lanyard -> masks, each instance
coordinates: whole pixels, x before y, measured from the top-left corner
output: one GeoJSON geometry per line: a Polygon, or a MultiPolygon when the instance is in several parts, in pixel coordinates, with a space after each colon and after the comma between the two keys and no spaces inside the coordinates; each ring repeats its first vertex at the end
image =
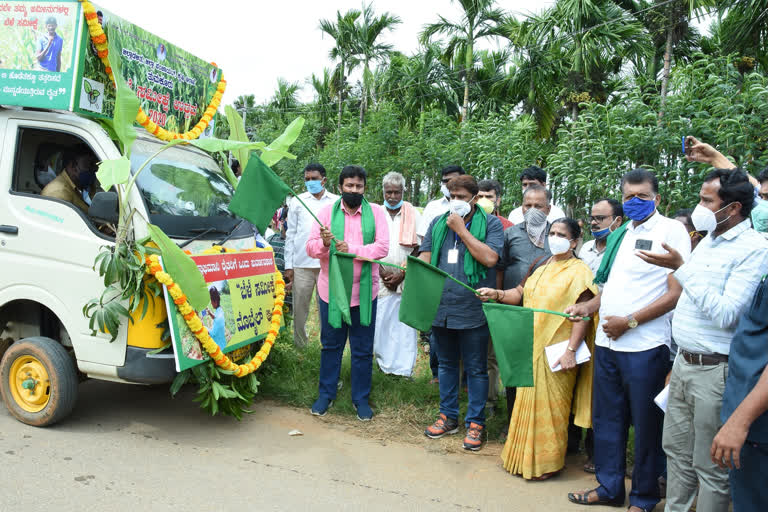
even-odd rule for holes
{"type": "MultiPolygon", "coordinates": [[[[457,247],[458,242],[459,238],[456,232],[454,232],[454,249],[458,248],[457,247]]],[[[471,224],[471,220],[465,224],[465,227],[469,230],[471,224]]]]}

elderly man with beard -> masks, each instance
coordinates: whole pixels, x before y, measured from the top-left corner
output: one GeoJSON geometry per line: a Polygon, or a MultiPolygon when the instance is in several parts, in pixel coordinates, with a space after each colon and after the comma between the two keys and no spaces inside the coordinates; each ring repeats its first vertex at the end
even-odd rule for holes
{"type": "MultiPolygon", "coordinates": [[[[379,269],[380,285],[378,299],[374,340],[374,355],[380,369],[385,373],[410,377],[416,360],[418,334],[415,329],[399,321],[398,315],[402,297],[402,284],[405,274],[400,270],[382,265],[379,269]]],[[[389,252],[382,261],[400,265],[411,255],[418,251],[419,241],[416,230],[420,220],[420,214],[413,205],[403,199],[405,183],[403,176],[396,172],[390,172],[383,177],[384,204],[387,213],[385,217],[389,231],[389,252]]]]}
{"type": "MultiPolygon", "coordinates": [[[[504,230],[504,243],[501,257],[497,266],[498,271],[496,289],[515,289],[527,275],[531,273],[551,255],[548,244],[547,237],[549,227],[548,216],[551,211],[551,194],[543,185],[531,184],[523,191],[523,203],[521,208],[523,213],[523,222],[504,230]]],[[[516,388],[506,388],[507,414],[508,421],[513,409],[516,395],[516,388]]]]}

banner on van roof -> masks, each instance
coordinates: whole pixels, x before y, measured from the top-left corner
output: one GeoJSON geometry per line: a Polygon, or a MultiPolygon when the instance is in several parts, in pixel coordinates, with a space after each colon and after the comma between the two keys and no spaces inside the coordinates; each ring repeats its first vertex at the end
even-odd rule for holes
{"type": "MultiPolygon", "coordinates": [[[[272,251],[249,252],[192,256],[207,283],[211,300],[208,306],[198,313],[208,332],[225,354],[265,338],[270,327],[275,294],[274,275],[274,259],[272,251]]],[[[189,328],[165,288],[165,296],[177,371],[182,371],[207,361],[209,357],[189,328]]]]}
{"type": "MultiPolygon", "coordinates": [[[[114,112],[115,90],[104,70],[91,38],[78,0],[60,1],[40,0],[0,2],[0,76],[3,85],[0,91],[0,104],[68,110],[93,117],[111,118],[114,112]]],[[[98,17],[111,44],[118,49],[117,55],[110,54],[109,59],[120,58],[123,76],[140,100],[143,109],[152,121],[170,131],[185,132],[200,121],[215,92],[221,76],[220,69],[96,5],[98,17]]],[[[211,122],[203,136],[209,136],[213,129],[211,122]]]]}
{"type": "Polygon", "coordinates": [[[82,15],[79,1],[55,1],[41,0],[37,1],[12,1],[0,2],[0,90],[0,104],[8,104],[42,108],[71,109],[73,105],[72,92],[78,79],[77,72],[77,56],[80,46],[82,23],[82,15]]]}

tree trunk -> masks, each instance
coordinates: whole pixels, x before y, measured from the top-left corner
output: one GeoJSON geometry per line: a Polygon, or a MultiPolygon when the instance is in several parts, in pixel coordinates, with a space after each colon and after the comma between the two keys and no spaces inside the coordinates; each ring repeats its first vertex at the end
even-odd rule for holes
{"type": "Polygon", "coordinates": [[[473,68],[473,47],[472,34],[470,33],[468,38],[465,60],[465,86],[462,110],[462,122],[466,122],[469,116],[468,111],[469,95],[471,75],[473,68]]]}
{"type": "Polygon", "coordinates": [[[666,46],[664,56],[664,64],[662,76],[661,93],[661,106],[659,114],[659,118],[663,117],[667,93],[668,91],[668,85],[671,67],[671,62],[673,31],[673,27],[667,28],[666,46]]]}
{"type": "Polygon", "coordinates": [[[367,58],[364,62],[361,104],[360,102],[359,122],[359,126],[358,137],[360,137],[362,131],[364,118],[364,114],[367,107],[368,89],[368,84],[367,77],[369,73],[369,64],[367,58]]]}
{"type": "Polygon", "coordinates": [[[338,152],[340,143],[340,134],[342,119],[342,111],[344,88],[345,79],[344,75],[345,69],[345,62],[343,59],[340,64],[341,71],[340,76],[340,82],[338,94],[338,110],[337,133],[337,144],[336,151],[338,156],[338,152]]]}

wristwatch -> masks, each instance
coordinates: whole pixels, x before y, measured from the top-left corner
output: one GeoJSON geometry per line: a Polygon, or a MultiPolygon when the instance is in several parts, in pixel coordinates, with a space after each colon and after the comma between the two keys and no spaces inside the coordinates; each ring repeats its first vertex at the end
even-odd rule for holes
{"type": "Polygon", "coordinates": [[[639,325],[636,319],[635,319],[631,314],[626,317],[628,322],[628,327],[631,329],[635,328],[639,325]]]}

